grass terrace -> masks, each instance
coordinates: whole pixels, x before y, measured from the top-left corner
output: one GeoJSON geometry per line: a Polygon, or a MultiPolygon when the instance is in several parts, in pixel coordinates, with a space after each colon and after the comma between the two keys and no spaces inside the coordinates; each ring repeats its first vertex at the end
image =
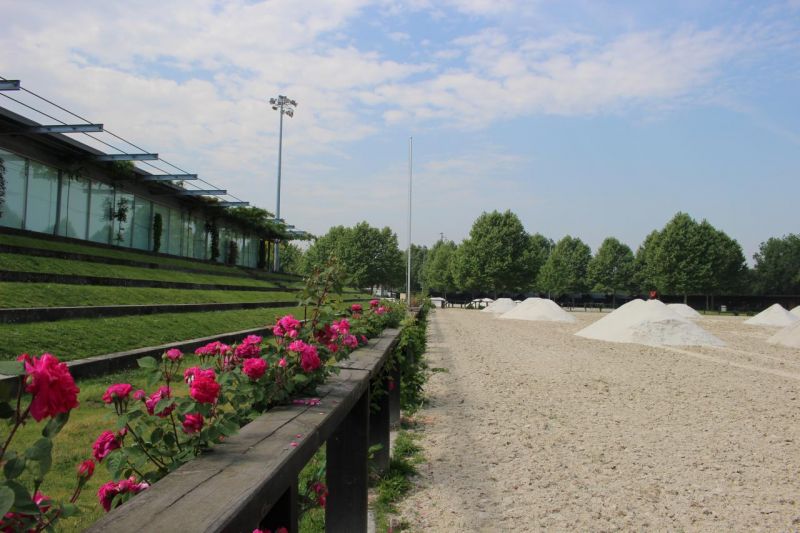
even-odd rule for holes
{"type": "Polygon", "coordinates": [[[86,244],[81,244],[66,242],[45,240],[30,236],[13,235],[0,233],[0,244],[65,252],[70,253],[76,253],[109,258],[152,263],[173,267],[200,270],[206,270],[210,273],[228,276],[244,276],[267,277],[271,279],[282,279],[295,281],[293,277],[242,268],[207,262],[186,260],[175,257],[131,251],[122,249],[114,249],[86,244]]]}
{"type": "Polygon", "coordinates": [[[290,313],[302,319],[303,307],[280,308],[188,313],[169,313],[152,315],[91,319],[64,320],[53,322],[41,322],[25,324],[0,324],[0,360],[12,360],[22,353],[40,354],[49,351],[63,361],[68,361],[93,356],[203,337],[272,324],[277,317],[290,313]]]}
{"type": "Polygon", "coordinates": [[[284,301],[288,302],[295,301],[297,297],[297,291],[266,292],[223,290],[195,290],[127,287],[89,286],[44,283],[0,282],[0,308],[9,308],[69,306],[134,305],[161,304],[256,302],[284,301]]]}
{"type": "Polygon", "coordinates": [[[300,282],[285,282],[281,283],[250,278],[234,276],[189,273],[177,271],[162,270],[116,265],[83,262],[72,260],[11,254],[1,254],[0,259],[0,270],[45,273],[75,276],[87,276],[124,279],[151,280],[173,282],[268,287],[276,287],[280,285],[300,287],[300,282]]]}

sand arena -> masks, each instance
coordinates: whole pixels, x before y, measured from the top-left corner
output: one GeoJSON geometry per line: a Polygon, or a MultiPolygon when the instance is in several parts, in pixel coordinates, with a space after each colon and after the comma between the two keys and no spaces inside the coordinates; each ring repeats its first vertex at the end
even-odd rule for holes
{"type": "Polygon", "coordinates": [[[476,311],[449,309],[432,313],[429,337],[429,365],[450,369],[433,375],[427,389],[432,404],[419,415],[426,464],[421,465],[416,490],[401,506],[401,516],[413,531],[533,531],[679,530],[708,531],[798,530],[800,521],[800,350],[765,342],[779,329],[744,325],[742,317],[697,318],[698,325],[726,342],[724,347],[660,347],[599,341],[573,335],[606,314],[578,312],[575,323],[500,320],[476,311]]]}

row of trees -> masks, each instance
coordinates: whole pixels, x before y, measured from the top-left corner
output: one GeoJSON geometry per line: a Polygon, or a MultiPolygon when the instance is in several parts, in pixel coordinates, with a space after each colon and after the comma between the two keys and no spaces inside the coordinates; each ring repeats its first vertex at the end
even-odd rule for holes
{"type": "MultiPolygon", "coordinates": [[[[482,213],[475,221],[467,238],[459,244],[442,239],[430,247],[412,245],[412,289],[441,292],[485,292],[497,294],[548,293],[555,296],[572,293],[599,292],[608,294],[656,291],[671,294],[728,294],[733,293],[800,294],[800,235],[790,235],[765,241],[755,256],[755,269],[748,269],[741,247],[735,240],[705,220],[698,222],[685,213],[677,213],[662,229],[651,232],[636,251],[612,236],[605,239],[595,254],[581,239],[569,235],[556,242],[538,233],[529,234],[513,212],[482,213]]],[[[349,273],[353,286],[405,288],[406,253],[399,249],[397,237],[388,227],[379,230],[362,221],[353,227],[337,226],[315,241],[305,253],[296,248],[285,255],[298,273],[308,273],[331,255],[336,255],[349,273]]]]}

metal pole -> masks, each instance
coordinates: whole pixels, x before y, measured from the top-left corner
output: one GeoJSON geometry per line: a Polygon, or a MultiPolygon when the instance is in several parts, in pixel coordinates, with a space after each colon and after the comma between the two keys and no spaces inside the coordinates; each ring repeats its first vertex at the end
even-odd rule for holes
{"type": "MultiPolygon", "coordinates": [[[[278,160],[277,183],[277,194],[276,219],[280,219],[280,203],[281,181],[282,146],[282,132],[284,109],[283,103],[281,103],[279,109],[280,120],[279,133],[279,149],[278,160]]],[[[273,270],[277,273],[280,269],[279,242],[277,238],[275,241],[274,266],[273,270]]]]}
{"type": "Polygon", "coordinates": [[[407,304],[411,306],[411,246],[412,238],[411,234],[412,222],[412,174],[413,152],[413,137],[409,137],[409,151],[408,170],[409,174],[408,191],[408,236],[407,259],[407,304]]]}

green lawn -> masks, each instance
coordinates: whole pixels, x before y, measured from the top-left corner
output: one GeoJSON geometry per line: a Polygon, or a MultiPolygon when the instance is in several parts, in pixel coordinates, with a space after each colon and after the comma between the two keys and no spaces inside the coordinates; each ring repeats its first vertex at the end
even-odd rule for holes
{"type": "Polygon", "coordinates": [[[90,286],[42,283],[0,282],[0,308],[75,306],[123,305],[203,303],[254,302],[279,301],[297,301],[297,291],[266,292],[246,291],[199,290],[125,287],[90,286]]]}
{"type": "MultiPolygon", "coordinates": [[[[0,259],[0,270],[49,273],[67,275],[107,277],[111,278],[152,280],[190,283],[269,287],[276,287],[278,283],[242,277],[187,273],[184,272],[92,263],[61,259],[11,254],[1,254],[0,259]]],[[[300,287],[301,283],[296,282],[292,283],[286,282],[286,286],[300,287]]]]}
{"type": "Polygon", "coordinates": [[[272,279],[282,279],[285,277],[278,274],[272,274],[218,264],[182,260],[177,258],[146,254],[122,249],[111,249],[65,242],[52,241],[17,235],[0,234],[0,244],[24,247],[35,248],[113,258],[153,263],[197,270],[204,270],[221,275],[250,276],[255,275],[272,279]]]}
{"type": "Polygon", "coordinates": [[[0,324],[0,360],[14,359],[21,353],[40,354],[48,351],[64,361],[207,336],[272,324],[276,317],[291,313],[302,320],[304,308],[298,307],[283,308],[189,313],[175,313],[111,318],[67,320],[24,324],[0,324]]]}

